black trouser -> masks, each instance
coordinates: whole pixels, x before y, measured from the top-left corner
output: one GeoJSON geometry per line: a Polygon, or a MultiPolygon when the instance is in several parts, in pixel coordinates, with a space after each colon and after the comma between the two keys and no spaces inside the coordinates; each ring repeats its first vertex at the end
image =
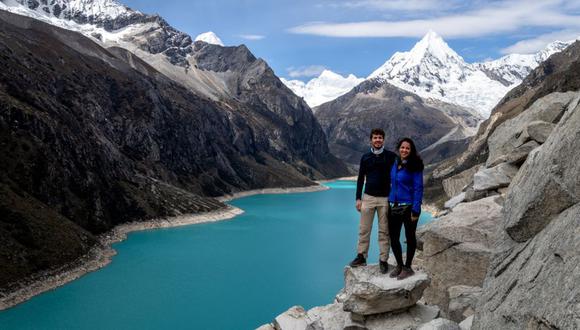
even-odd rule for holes
{"type": "Polygon", "coordinates": [[[396,259],[398,265],[402,266],[411,267],[417,244],[416,235],[416,230],[418,221],[411,221],[411,206],[408,206],[403,214],[395,214],[391,211],[391,207],[389,207],[388,214],[388,223],[389,233],[392,251],[396,259]],[[402,256],[402,250],[400,240],[401,229],[404,224],[405,229],[407,248],[407,256],[405,264],[403,263],[402,256]]]}

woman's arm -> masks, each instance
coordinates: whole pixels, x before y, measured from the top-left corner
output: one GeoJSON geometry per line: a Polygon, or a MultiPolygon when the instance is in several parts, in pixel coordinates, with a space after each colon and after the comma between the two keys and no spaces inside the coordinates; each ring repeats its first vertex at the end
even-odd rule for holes
{"type": "Polygon", "coordinates": [[[412,172],[413,180],[413,194],[412,215],[418,217],[421,212],[421,207],[423,195],[423,171],[412,172]]]}

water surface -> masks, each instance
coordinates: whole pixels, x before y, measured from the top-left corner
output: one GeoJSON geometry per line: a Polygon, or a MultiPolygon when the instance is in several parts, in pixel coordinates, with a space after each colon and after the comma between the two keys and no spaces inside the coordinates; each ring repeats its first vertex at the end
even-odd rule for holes
{"type": "MultiPolygon", "coordinates": [[[[343,268],[355,255],[359,216],[354,207],[354,182],[338,181],[327,184],[332,189],[320,192],[273,195],[258,195],[235,200],[230,203],[243,209],[245,213],[227,221],[131,233],[127,240],[114,245],[118,253],[110,265],[57,289],[37,296],[27,302],[0,313],[0,329],[252,329],[269,322],[277,315],[294,305],[301,305],[307,308],[331,303],[334,296],[343,286],[343,268]]],[[[376,220],[369,255],[369,262],[377,262],[376,220]]],[[[430,216],[424,213],[420,220],[420,224],[430,220],[430,216]]]]}

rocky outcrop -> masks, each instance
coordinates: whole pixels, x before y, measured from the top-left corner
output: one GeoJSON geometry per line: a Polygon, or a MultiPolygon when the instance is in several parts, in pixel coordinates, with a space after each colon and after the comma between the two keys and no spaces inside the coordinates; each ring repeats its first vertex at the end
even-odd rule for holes
{"type": "Polygon", "coordinates": [[[345,286],[344,291],[340,296],[339,301],[343,303],[345,312],[346,311],[362,315],[370,315],[394,311],[407,308],[415,305],[422,296],[423,292],[430,282],[429,278],[426,273],[417,272],[415,275],[400,281],[395,278],[380,274],[378,266],[368,266],[355,268],[347,267],[345,270],[345,286]]]}
{"type": "Polygon", "coordinates": [[[442,182],[445,192],[449,196],[455,196],[464,190],[467,186],[473,182],[473,175],[478,171],[480,166],[478,165],[473,167],[446,179],[442,182]]]}
{"type": "Polygon", "coordinates": [[[473,189],[476,191],[484,191],[493,190],[504,187],[507,187],[510,183],[513,177],[517,174],[518,170],[516,166],[506,163],[502,163],[492,168],[483,168],[474,174],[473,179],[473,189]]]}
{"type": "Polygon", "coordinates": [[[435,304],[442,308],[444,315],[448,315],[449,298],[448,291],[450,287],[459,285],[476,286],[482,286],[489,263],[496,238],[496,231],[501,222],[501,214],[502,204],[501,197],[494,196],[467,203],[460,203],[448,214],[438,219],[433,221],[421,228],[418,235],[422,245],[424,261],[424,268],[431,278],[431,285],[425,291],[424,298],[426,303],[435,304]]]}
{"type": "Polygon", "coordinates": [[[506,206],[504,227],[512,239],[521,242],[528,240],[538,233],[557,215],[562,211],[580,201],[580,181],[578,177],[580,170],[580,155],[578,151],[580,147],[580,106],[578,97],[567,109],[566,113],[552,134],[541,148],[531,154],[518,173],[510,187],[507,194],[508,209],[506,206]]]}
{"type": "Polygon", "coordinates": [[[505,217],[503,224],[506,238],[500,242],[485,280],[482,297],[476,311],[473,329],[519,329],[523,328],[538,329],[571,329],[580,327],[579,290],[580,274],[578,267],[580,260],[580,182],[578,178],[580,159],[577,151],[580,146],[580,105],[570,106],[545,143],[530,155],[509,187],[504,209],[505,217]]]}

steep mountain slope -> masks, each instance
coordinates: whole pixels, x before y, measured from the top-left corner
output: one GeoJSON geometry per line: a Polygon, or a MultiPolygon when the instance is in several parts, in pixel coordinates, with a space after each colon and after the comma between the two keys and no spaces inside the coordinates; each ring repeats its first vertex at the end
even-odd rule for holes
{"type": "Polygon", "coordinates": [[[377,127],[381,127],[386,131],[385,144],[389,149],[393,149],[398,139],[404,136],[409,136],[415,140],[419,149],[424,148],[434,143],[459,126],[456,122],[460,117],[468,117],[467,122],[476,127],[478,121],[469,119],[473,116],[465,110],[457,109],[453,116],[447,115],[442,111],[431,106],[418,96],[395,87],[387,83],[376,80],[367,80],[362,83],[343,96],[316,108],[316,116],[329,138],[330,147],[333,153],[352,164],[358,164],[361,153],[366,152],[368,148],[368,135],[371,129],[377,127]]]}
{"type": "Polygon", "coordinates": [[[80,34],[51,26],[36,20],[0,11],[0,195],[0,237],[3,243],[0,248],[0,289],[26,275],[67,262],[83,254],[95,241],[93,236],[123,222],[224,208],[223,204],[209,197],[252,188],[309,185],[311,178],[344,175],[347,169],[329,153],[324,134],[306,104],[284,87],[263,61],[256,60],[244,47],[226,48],[201,42],[196,43],[199,65],[217,70],[227,70],[242,66],[247,74],[239,76],[239,100],[216,102],[193,93],[122,48],[105,49],[80,34]],[[209,56],[215,46],[220,51],[240,54],[215,61],[209,56]],[[252,88],[261,89],[264,95],[257,99],[252,88]]]}
{"type": "Polygon", "coordinates": [[[351,74],[346,77],[344,77],[329,70],[325,70],[317,77],[312,79],[306,83],[299,80],[287,80],[283,78],[280,80],[287,86],[297,95],[304,98],[310,107],[315,107],[319,105],[335,99],[349,91],[364,80],[351,74]]]}

